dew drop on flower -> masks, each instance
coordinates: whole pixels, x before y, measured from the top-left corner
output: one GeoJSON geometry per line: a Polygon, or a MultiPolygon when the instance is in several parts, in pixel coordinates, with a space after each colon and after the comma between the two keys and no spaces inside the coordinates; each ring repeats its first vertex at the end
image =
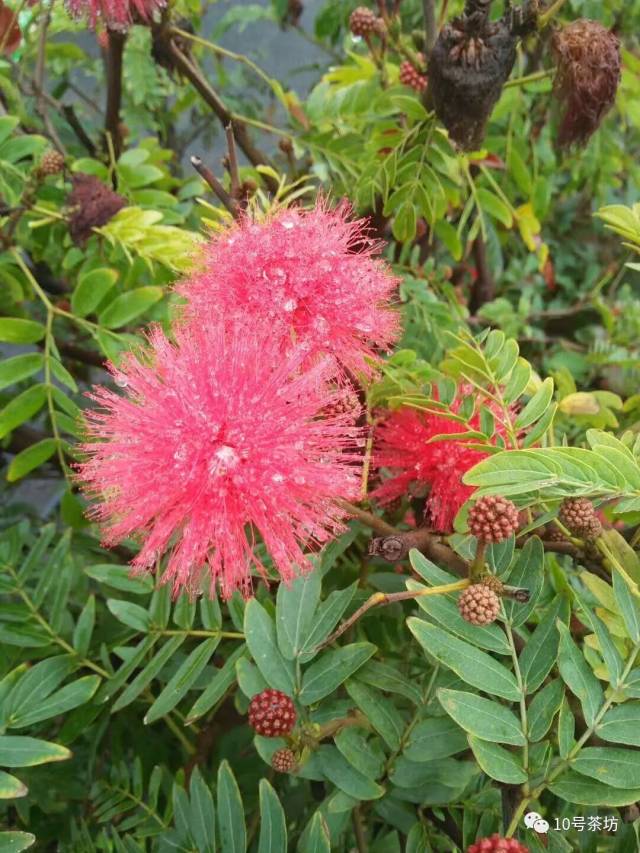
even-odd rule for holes
{"type": "Polygon", "coordinates": [[[127,377],[123,374],[118,374],[115,379],[115,383],[118,387],[125,388],[129,385],[129,381],[127,377]]]}
{"type": "Polygon", "coordinates": [[[293,298],[289,298],[283,305],[284,311],[289,313],[295,311],[297,304],[297,300],[293,298]]]}
{"type": "Polygon", "coordinates": [[[209,464],[209,472],[214,476],[224,476],[238,465],[240,458],[234,449],[227,445],[221,445],[215,452],[209,464]]]}
{"type": "Polygon", "coordinates": [[[292,221],[288,220],[284,220],[282,223],[282,227],[288,230],[294,229],[295,225],[296,224],[292,221]]]}

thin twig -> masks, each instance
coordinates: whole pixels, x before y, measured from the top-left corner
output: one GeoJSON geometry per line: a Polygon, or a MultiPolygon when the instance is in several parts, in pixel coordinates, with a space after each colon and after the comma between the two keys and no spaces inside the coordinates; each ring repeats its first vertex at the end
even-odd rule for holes
{"type": "Polygon", "coordinates": [[[225,207],[234,218],[238,219],[241,214],[241,208],[237,203],[229,194],[210,169],[205,165],[200,157],[195,155],[190,157],[190,161],[192,165],[212,190],[225,207]]]}
{"type": "Polygon", "coordinates": [[[365,827],[362,813],[360,809],[360,803],[352,809],[352,821],[356,845],[358,853],[368,853],[368,846],[365,827]]]}
{"type": "Polygon", "coordinates": [[[395,528],[377,516],[350,503],[342,499],[338,499],[336,502],[341,508],[347,511],[349,515],[355,518],[381,535],[386,536],[397,534],[398,532],[395,528]]]}
{"type": "Polygon", "coordinates": [[[540,30],[547,26],[552,19],[561,9],[567,0],[556,0],[551,5],[538,19],[538,29],[540,30]]]}
{"type": "Polygon", "coordinates": [[[124,49],[126,34],[109,28],[108,32],[107,69],[107,97],[105,117],[105,133],[111,138],[116,158],[120,155],[122,145],[122,136],[120,124],[120,113],[122,94],[122,69],[124,49]]]}
{"type": "Polygon", "coordinates": [[[238,163],[233,126],[230,124],[226,126],[225,131],[227,141],[228,157],[229,171],[231,183],[231,194],[234,199],[238,197],[240,189],[240,183],[238,163]]]}
{"type": "Polygon", "coordinates": [[[402,601],[411,600],[423,597],[446,594],[464,589],[470,584],[469,579],[464,579],[452,583],[435,587],[430,587],[419,590],[405,591],[394,593],[376,592],[347,619],[315,650],[318,651],[331,644],[344,633],[369,610],[380,605],[386,605],[402,601]]]}
{"type": "MultiPolygon", "coordinates": [[[[255,146],[249,137],[245,126],[226,106],[217,93],[205,78],[195,62],[184,54],[171,38],[168,38],[167,46],[177,70],[190,81],[203,99],[216,115],[224,127],[232,125],[236,142],[247,158],[254,166],[265,165],[271,165],[268,157],[259,149],[255,146]]],[[[277,182],[271,175],[264,175],[264,180],[271,192],[276,192],[278,188],[277,182]]]]}

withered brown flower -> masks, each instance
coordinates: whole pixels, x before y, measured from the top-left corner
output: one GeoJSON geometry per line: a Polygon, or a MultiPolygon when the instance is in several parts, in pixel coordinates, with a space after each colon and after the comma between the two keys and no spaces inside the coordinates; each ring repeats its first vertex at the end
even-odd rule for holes
{"type": "Polygon", "coordinates": [[[618,38],[600,23],[592,20],[580,19],[554,32],[552,47],[557,64],[557,69],[554,84],[554,92],[562,107],[558,136],[558,144],[564,148],[575,144],[584,144],[597,129],[614,102],[621,74],[620,44],[618,38]]]}
{"type": "Polygon", "coordinates": [[[103,226],[121,209],[127,205],[126,199],[109,188],[95,176],[83,173],[75,173],[71,179],[73,187],[67,198],[67,205],[71,210],[69,222],[69,231],[74,242],[78,245],[83,245],[91,235],[93,228],[103,226]]]}

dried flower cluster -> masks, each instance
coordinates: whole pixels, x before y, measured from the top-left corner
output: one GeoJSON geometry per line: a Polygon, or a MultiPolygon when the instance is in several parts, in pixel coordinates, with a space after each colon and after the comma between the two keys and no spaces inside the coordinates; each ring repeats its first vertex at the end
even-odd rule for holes
{"type": "Polygon", "coordinates": [[[81,173],[75,173],[71,179],[72,189],[67,198],[67,204],[71,211],[69,222],[69,232],[74,242],[79,245],[83,245],[92,235],[93,228],[107,224],[112,217],[127,204],[126,199],[112,190],[93,175],[81,173]]]}
{"type": "Polygon", "coordinates": [[[395,286],[395,280],[372,254],[374,248],[363,236],[361,223],[348,223],[344,207],[332,213],[324,204],[311,212],[285,211],[259,224],[247,219],[211,241],[202,270],[179,287],[189,302],[170,339],[158,328],[150,330],[147,346],[110,368],[123,393],[100,386],[91,395],[96,407],[87,413],[86,461],[78,468],[88,494],[97,500],[90,513],[103,524],[106,545],[137,536],[142,546],[132,565],[139,570],[150,570],[163,553],[170,553],[162,580],[172,582],[174,590],[219,592],[226,598],[237,588],[250,595],[253,573],[266,578],[271,565],[286,582],[313,567],[307,554],[343,530],[345,513],[334,500],[358,496],[362,458],[361,404],[339,365],[346,364],[371,370],[364,359],[375,356],[374,346],[388,346],[395,335],[397,319],[383,303],[395,286]]]}
{"type": "Polygon", "coordinates": [[[552,45],[556,60],[557,68],[554,84],[554,93],[561,103],[563,111],[558,136],[559,145],[584,144],[595,131],[614,102],[621,74],[620,44],[618,38],[599,22],[583,19],[579,19],[559,30],[554,35],[552,45]]]}

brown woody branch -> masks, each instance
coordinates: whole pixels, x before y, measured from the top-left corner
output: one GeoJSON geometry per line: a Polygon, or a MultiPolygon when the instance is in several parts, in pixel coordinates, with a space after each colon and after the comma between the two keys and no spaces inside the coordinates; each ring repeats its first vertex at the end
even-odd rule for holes
{"type": "MultiPolygon", "coordinates": [[[[212,110],[225,128],[231,125],[236,142],[247,158],[254,166],[265,165],[270,165],[269,158],[258,148],[253,143],[244,124],[236,118],[226,106],[220,97],[203,75],[195,61],[185,55],[172,38],[172,34],[169,30],[162,34],[156,33],[156,38],[163,38],[173,61],[175,67],[182,75],[188,79],[203,99],[212,110]]],[[[271,176],[265,174],[264,179],[270,191],[276,192],[278,188],[277,181],[271,176]]]]}
{"type": "Polygon", "coordinates": [[[237,220],[241,214],[241,208],[232,196],[226,190],[210,169],[205,165],[200,157],[195,155],[190,157],[190,161],[192,165],[215,194],[232,216],[237,220]]]}
{"type": "Polygon", "coordinates": [[[114,153],[117,159],[121,151],[122,141],[120,114],[122,95],[122,71],[124,47],[126,40],[126,34],[109,28],[108,33],[108,45],[106,62],[107,80],[107,97],[105,119],[105,132],[111,137],[114,153]]]}

